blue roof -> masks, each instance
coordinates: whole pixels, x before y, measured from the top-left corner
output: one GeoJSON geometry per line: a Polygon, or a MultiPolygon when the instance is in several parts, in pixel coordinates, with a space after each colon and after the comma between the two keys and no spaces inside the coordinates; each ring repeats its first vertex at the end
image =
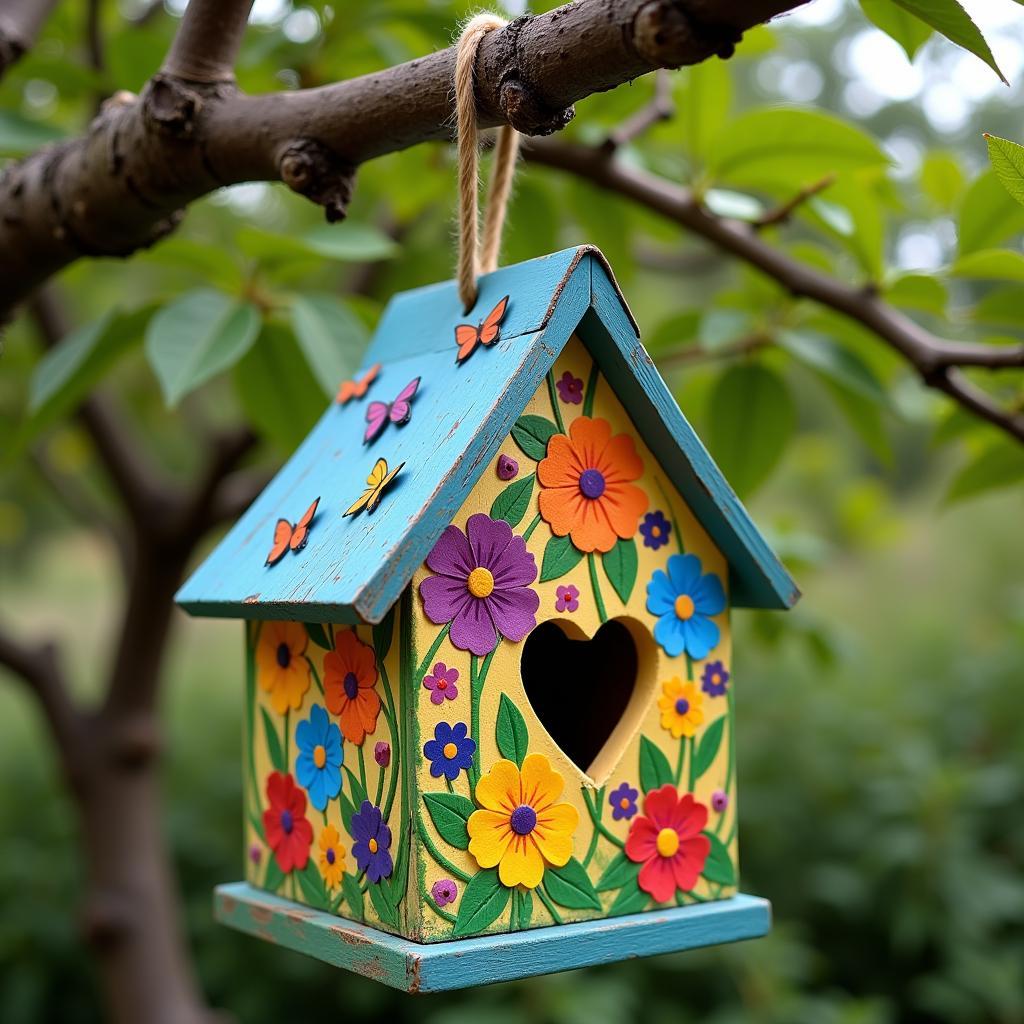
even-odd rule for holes
{"type": "Polygon", "coordinates": [[[392,399],[413,377],[422,377],[410,424],[390,426],[370,445],[362,444],[366,401],[331,406],[281,470],[178,593],[177,602],[194,615],[379,623],[401,594],[445,527],[449,524],[574,331],[585,343],[662,467],[729,562],[733,603],[739,607],[790,608],[800,595],[794,583],[766,543],[678,407],[638,338],[638,331],[602,255],[591,247],[579,247],[502,269],[480,279],[480,295],[472,315],[465,318],[452,281],[400,294],[389,303],[363,361],[364,369],[378,362],[384,366],[371,394],[378,399],[392,399]],[[479,319],[506,294],[511,296],[498,344],[459,365],[455,364],[454,324],[479,319]],[[296,521],[317,496],[320,500],[306,547],[298,556],[289,552],[273,566],[264,565],[278,517],[296,521]],[[391,467],[406,463],[375,512],[346,518],[340,514],[360,494],[374,462],[383,455],[391,467]]]}

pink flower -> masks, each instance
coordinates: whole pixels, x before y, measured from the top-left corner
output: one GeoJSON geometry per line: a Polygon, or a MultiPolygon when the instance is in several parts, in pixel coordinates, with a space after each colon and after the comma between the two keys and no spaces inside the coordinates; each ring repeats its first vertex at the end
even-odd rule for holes
{"type": "Polygon", "coordinates": [[[517,476],[519,471],[519,465],[517,460],[503,453],[498,456],[496,467],[497,477],[503,481],[507,481],[511,480],[517,476]]]}
{"type": "Polygon", "coordinates": [[[561,399],[564,403],[577,405],[582,403],[583,397],[583,382],[581,378],[577,378],[569,371],[565,371],[556,384],[561,399]]]}
{"type": "Polygon", "coordinates": [[[558,612],[575,612],[579,606],[578,600],[579,596],[578,588],[572,584],[562,586],[558,586],[556,592],[556,600],[555,607],[558,612]]]}
{"type": "Polygon", "coordinates": [[[438,907],[443,907],[454,902],[457,897],[458,891],[456,883],[451,879],[445,878],[434,883],[431,888],[431,894],[435,902],[438,907]]]}
{"type": "Polygon", "coordinates": [[[374,758],[376,763],[382,767],[386,767],[390,764],[391,756],[391,746],[389,742],[385,741],[379,741],[375,744],[374,751],[374,758]]]}
{"type": "Polygon", "coordinates": [[[431,702],[438,705],[446,699],[453,700],[458,696],[458,689],[456,685],[460,672],[455,667],[449,668],[442,662],[437,662],[433,668],[433,673],[425,676],[423,680],[423,686],[431,692],[431,702]]]}

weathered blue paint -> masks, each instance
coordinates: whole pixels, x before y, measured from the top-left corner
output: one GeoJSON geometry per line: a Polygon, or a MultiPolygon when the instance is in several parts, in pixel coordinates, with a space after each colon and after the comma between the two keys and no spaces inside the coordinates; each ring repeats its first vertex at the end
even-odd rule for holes
{"type": "Polygon", "coordinates": [[[193,614],[251,618],[294,618],[306,621],[379,622],[392,606],[493,457],[560,352],[577,329],[652,450],[731,565],[734,603],[739,606],[790,607],[799,595],[795,585],[767,545],[678,408],[639,340],[636,327],[600,253],[582,246],[483,276],[476,308],[464,318],[452,281],[398,296],[389,304],[363,365],[385,364],[370,397],[387,401],[415,376],[423,378],[409,425],[387,427],[372,445],[362,445],[366,401],[331,407],[281,471],[179,593],[178,602],[193,614]],[[507,293],[511,298],[499,345],[476,352],[461,367],[455,363],[454,324],[478,321],[507,293]],[[297,518],[318,494],[321,500],[306,549],[267,568],[263,564],[278,517],[297,518]],[[376,458],[406,465],[374,514],[342,519],[341,512],[357,497],[376,458]]]}
{"type": "Polygon", "coordinates": [[[475,986],[619,961],[626,957],[643,957],[763,936],[770,930],[771,910],[767,900],[742,894],[725,900],[601,920],[538,928],[525,931],[423,945],[277,897],[240,882],[217,887],[215,898],[215,917],[222,923],[408,992],[434,992],[475,986]]]}

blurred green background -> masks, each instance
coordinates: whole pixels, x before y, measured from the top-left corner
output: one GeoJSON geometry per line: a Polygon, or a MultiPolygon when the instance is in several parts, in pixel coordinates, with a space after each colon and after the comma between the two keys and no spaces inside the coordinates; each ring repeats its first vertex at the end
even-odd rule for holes
{"type": "MultiPolygon", "coordinates": [[[[241,874],[241,627],[179,618],[165,677],[167,833],[183,888],[190,939],[208,998],[246,1022],[385,1017],[431,1024],[614,1021],[800,1024],[1009,1024],[1024,1021],[1024,462],[1014,446],[921,387],[911,372],[866,332],[804,302],[636,207],[529,163],[521,168],[505,249],[508,262],[587,240],[605,249],[674,392],[801,583],[806,597],[789,616],[736,613],[742,888],[773,900],[777,925],[764,941],[416,1000],[214,925],[210,889],[241,874]],[[765,405],[749,416],[749,387],[765,405]]],[[[963,262],[974,252],[1018,252],[1024,216],[987,172],[982,130],[1015,138],[1024,91],[1024,12],[1011,0],[987,0],[972,6],[1012,87],[1007,90],[980,61],[939,38],[925,39],[914,63],[851,2],[817,0],[801,13],[750,35],[736,58],[672,76],[677,114],[619,156],[705,191],[712,208],[752,219],[838,167],[838,181],[768,237],[782,249],[847,281],[872,282],[897,305],[943,335],[987,340],[1024,337],[1024,301],[1014,277],[979,280],[963,262]],[[752,140],[779,103],[793,109],[822,144],[802,149],[777,136],[772,167],[717,159],[745,137],[735,118],[753,115],[752,140]],[[837,156],[818,115],[829,111],[857,136],[856,158],[837,156]]],[[[58,282],[78,324],[108,332],[88,373],[119,394],[156,458],[183,477],[198,464],[203,429],[246,417],[265,439],[253,463],[273,467],[320,414],[335,383],[351,369],[388,294],[450,276],[453,161],[448,147],[424,146],[363,167],[349,225],[325,230],[316,209],[279,186],[240,186],[197,203],[175,237],[130,262],[75,265],[58,282]],[[229,367],[177,398],[162,372],[154,310],[186,301],[200,287],[255,311],[259,339],[229,367]]],[[[24,316],[9,329],[0,384],[0,434],[14,441],[0,481],[0,604],[29,636],[58,633],[81,695],[98,693],[121,593],[110,543],[62,509],[57,492],[73,484],[104,509],[113,504],[86,440],[66,417],[75,394],[44,379],[32,321],[24,316]]],[[[75,823],[39,713],[15,680],[2,679],[0,705],[0,1018],[4,1023],[101,1020],[96,984],[76,932],[78,869],[75,823]]],[[[141,85],[159,64],[183,4],[158,9],[126,1],[104,8],[105,58],[91,66],[76,5],[62,6],[34,50],[0,85],[0,152],[11,157],[84,126],[100,95],[141,85]]],[[[238,70],[243,88],[266,91],[331,81],[425,53],[449,42],[466,5],[368,2],[330,6],[259,2],[238,70]]],[[[649,80],[580,103],[571,134],[594,142],[652,95],[649,80]]],[[[1021,375],[1004,375],[1000,388],[1021,398],[1021,375]]]]}

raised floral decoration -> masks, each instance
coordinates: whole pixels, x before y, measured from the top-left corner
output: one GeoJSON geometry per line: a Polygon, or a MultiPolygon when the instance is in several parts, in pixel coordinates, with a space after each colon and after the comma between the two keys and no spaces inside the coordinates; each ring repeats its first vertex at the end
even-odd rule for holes
{"type": "Polygon", "coordinates": [[[573,851],[573,836],[579,822],[578,812],[570,803],[556,803],[564,788],[564,779],[550,767],[547,757],[536,753],[525,756],[521,771],[512,760],[499,759],[477,784],[474,796],[481,808],[470,815],[467,825],[470,840],[468,849],[482,869],[498,866],[498,876],[503,885],[510,887],[520,884],[531,890],[541,883],[546,865],[561,867],[569,861],[573,851]]]}
{"type": "Polygon", "coordinates": [[[278,772],[272,772],[267,779],[266,790],[269,805],[262,815],[264,832],[268,844],[273,851],[278,868],[286,874],[296,869],[303,870],[306,866],[313,837],[312,827],[305,816],[306,798],[301,789],[297,787],[291,776],[278,772]]]}
{"type": "Polygon", "coordinates": [[[457,897],[458,891],[456,883],[450,877],[436,881],[431,888],[431,895],[438,907],[444,907],[454,902],[457,897]]]}
{"type": "Polygon", "coordinates": [[[647,586],[646,610],[659,618],[654,629],[654,637],[671,658],[685,653],[697,660],[703,659],[717,646],[720,636],[719,626],[710,619],[725,610],[726,600],[722,583],[714,573],[703,574],[700,558],[692,554],[675,554],[668,559],[667,572],[655,570],[647,586]]]}
{"type": "Polygon", "coordinates": [[[482,656],[495,649],[500,636],[515,642],[521,641],[536,624],[535,614],[541,600],[532,587],[538,572],[534,555],[528,551],[522,537],[514,535],[508,523],[478,512],[468,518],[465,533],[453,524],[446,529],[426,560],[427,566],[436,574],[423,580],[420,585],[424,613],[435,624],[451,623],[449,637],[454,647],[482,656]]]}
{"type": "Polygon", "coordinates": [[[519,464],[516,459],[501,452],[497,458],[496,467],[496,473],[499,479],[506,482],[515,478],[519,472],[519,464]]]}
{"type": "Polygon", "coordinates": [[[627,782],[623,782],[609,794],[608,801],[612,809],[612,819],[617,820],[631,820],[637,812],[637,800],[639,793],[637,789],[630,786],[627,782]]]}
{"type": "Polygon", "coordinates": [[[579,607],[579,591],[577,587],[571,583],[567,585],[559,585],[556,589],[556,596],[555,609],[559,612],[567,612],[572,613],[577,611],[579,607]]]}
{"type": "Polygon", "coordinates": [[[694,736],[699,726],[704,722],[703,697],[693,682],[689,681],[684,682],[676,676],[662,684],[662,693],[658,701],[658,706],[661,711],[660,719],[662,727],[668,730],[675,739],[694,736]]]}
{"type": "Polygon", "coordinates": [[[568,404],[578,405],[582,403],[584,381],[580,378],[575,376],[567,369],[556,383],[557,390],[562,401],[568,404]]]}
{"type": "Polygon", "coordinates": [[[454,781],[462,771],[470,768],[477,745],[476,741],[468,736],[468,729],[466,723],[458,723],[453,726],[442,721],[435,726],[434,738],[426,742],[423,749],[425,757],[430,761],[430,773],[435,778],[445,777],[450,781],[454,781]]]}
{"type": "Polygon", "coordinates": [[[318,841],[320,851],[319,860],[319,866],[320,872],[328,889],[334,889],[340,884],[346,868],[345,851],[341,845],[339,831],[332,825],[326,825],[321,831],[318,841]]]}
{"type": "Polygon", "coordinates": [[[730,674],[721,661],[710,661],[705,666],[702,676],[702,688],[709,696],[716,697],[725,695],[730,677],[730,674]]]}
{"type": "Polygon", "coordinates": [[[374,733],[381,705],[375,686],[378,676],[374,649],[361,641],[353,629],[340,630],[335,636],[334,649],[324,656],[324,680],[325,700],[328,710],[339,718],[341,731],[345,739],[360,746],[368,733],[374,733]]]}
{"type": "Polygon", "coordinates": [[[574,546],[582,552],[609,552],[619,540],[633,537],[639,518],[649,505],[647,495],[632,483],[643,474],[643,465],[630,434],[613,435],[610,424],[604,419],[581,416],[572,421],[568,436],[556,433],[548,440],[546,457],[538,463],[537,480],[540,485],[539,512],[556,536],[569,536],[574,546]]]}
{"type": "Polygon", "coordinates": [[[269,693],[272,707],[279,714],[283,715],[290,709],[299,709],[310,684],[310,667],[305,655],[308,643],[308,635],[302,623],[288,622],[266,622],[261,629],[256,654],[256,661],[259,684],[262,689],[269,693]]]}
{"type": "Polygon", "coordinates": [[[625,846],[626,855],[630,860],[642,864],[638,880],[639,888],[651,895],[656,902],[669,901],[676,892],[690,892],[696,885],[710,851],[710,840],[701,834],[707,822],[707,808],[688,793],[679,796],[673,785],[667,784],[646,794],[644,800],[644,813],[632,822],[625,846]]]}
{"type": "Polygon", "coordinates": [[[393,869],[393,862],[390,850],[392,835],[390,828],[383,820],[381,809],[365,800],[358,811],[352,815],[349,831],[354,840],[352,852],[360,871],[365,871],[368,881],[375,884],[385,877],[389,877],[393,869]]]}
{"type": "Polygon", "coordinates": [[[299,751],[295,765],[295,775],[298,783],[306,789],[313,808],[318,811],[324,811],[329,800],[338,796],[342,786],[341,767],[344,761],[344,755],[340,728],[330,721],[326,711],[320,704],[313,704],[310,710],[310,717],[299,722],[296,728],[296,743],[299,751]]]}
{"type": "Polygon", "coordinates": [[[438,705],[446,699],[453,700],[458,696],[458,688],[456,684],[459,677],[459,672],[457,668],[448,668],[443,662],[439,662],[434,665],[432,672],[423,677],[423,687],[429,691],[431,702],[438,705]]]}
{"type": "Polygon", "coordinates": [[[639,528],[643,541],[644,546],[653,550],[657,550],[669,542],[672,526],[660,509],[646,514],[639,528]]]}

